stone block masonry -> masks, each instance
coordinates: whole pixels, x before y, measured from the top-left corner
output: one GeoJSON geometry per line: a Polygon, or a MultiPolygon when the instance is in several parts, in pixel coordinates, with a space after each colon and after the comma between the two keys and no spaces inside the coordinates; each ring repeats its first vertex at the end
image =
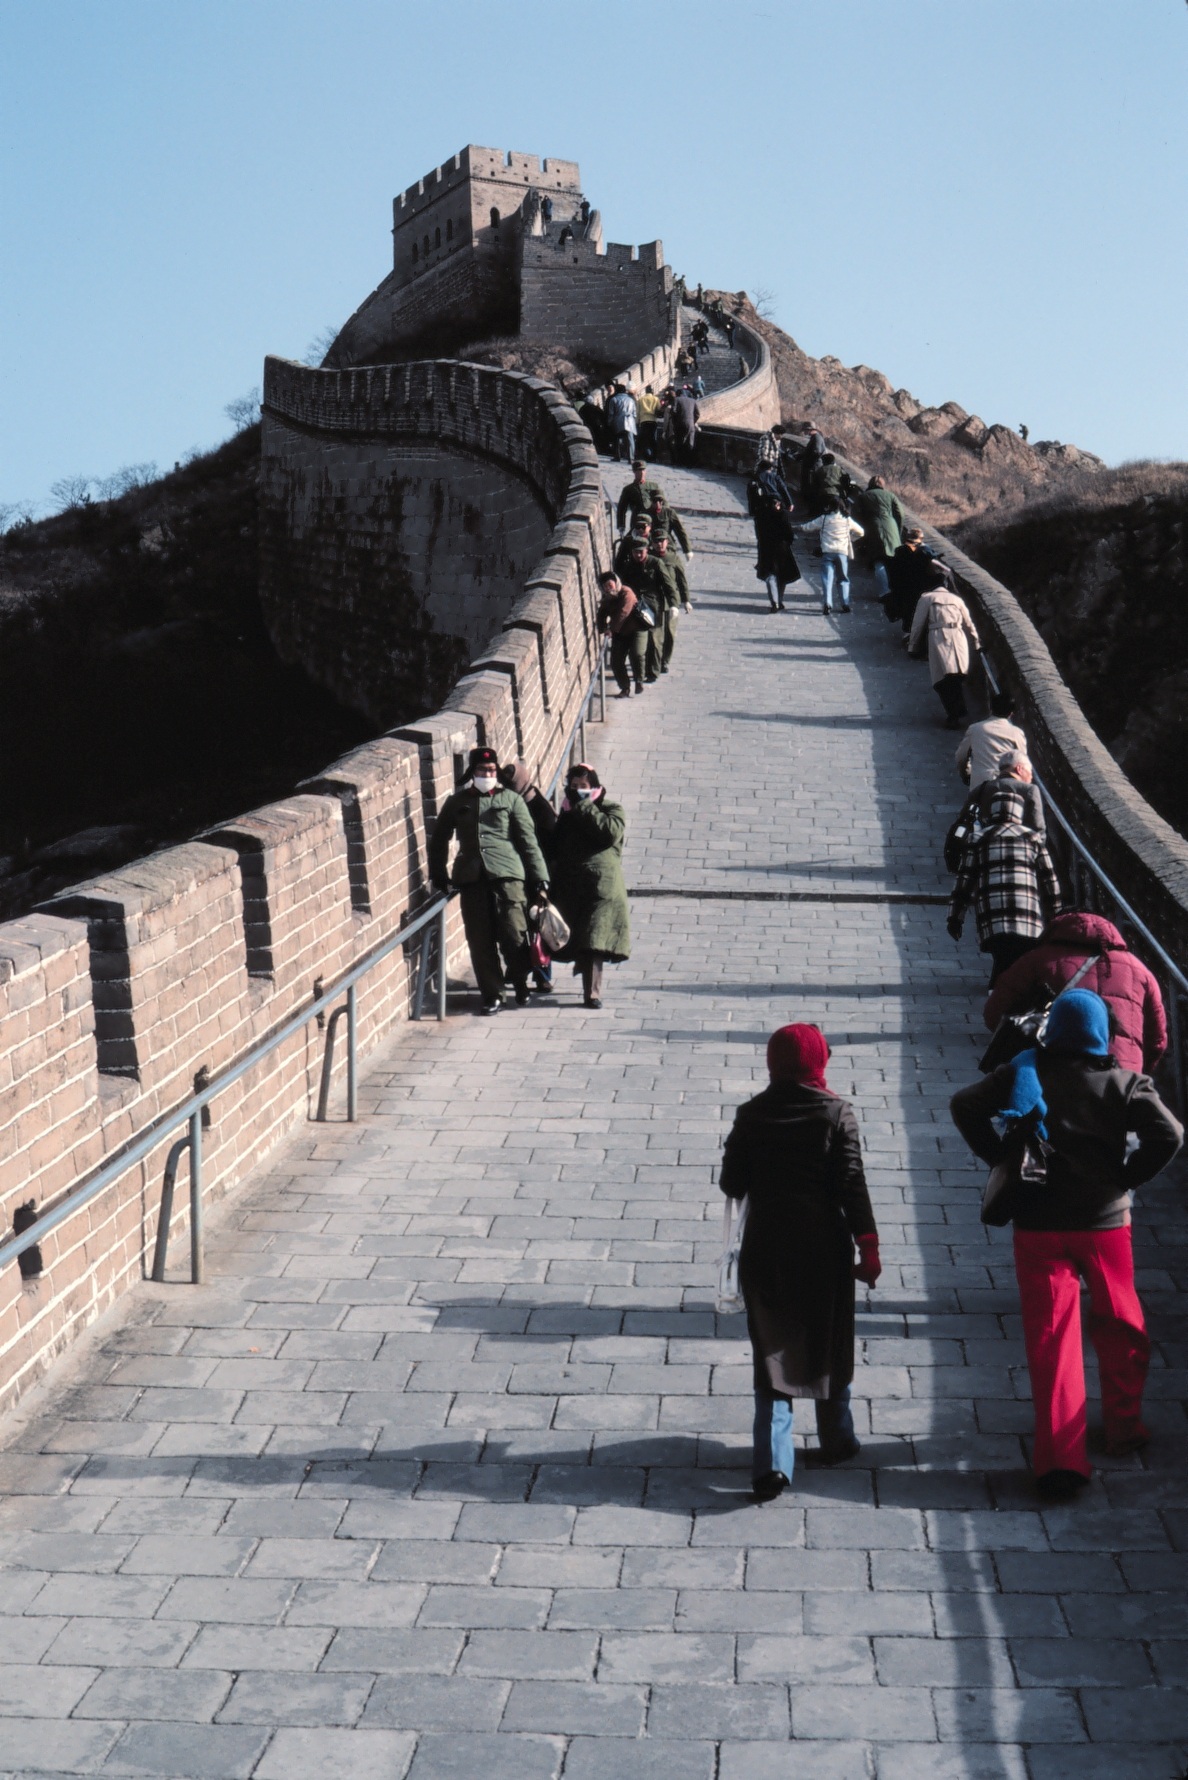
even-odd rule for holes
{"type": "MultiPolygon", "coordinates": [[[[384,477],[398,485],[405,465],[419,469],[402,546],[418,560],[408,579],[431,610],[420,631],[457,651],[439,677],[440,694],[467,667],[440,710],[333,763],[288,799],[221,824],[193,842],[77,886],[28,919],[0,925],[0,1219],[8,1230],[16,1207],[31,1197],[42,1210],[192,1093],[199,1070],[216,1076],[387,936],[426,899],[425,832],[479,740],[525,755],[537,777],[551,778],[596,664],[596,574],[611,554],[596,457],[586,431],[558,393],[535,380],[486,368],[431,364],[381,372],[321,373],[269,360],[264,431],[264,599],[280,645],[365,708],[380,709],[402,644],[398,578],[399,527],[371,523],[384,477]],[[344,551],[285,581],[284,524],[304,522],[314,486],[333,487],[344,551]],[[432,628],[453,591],[452,631],[432,628]],[[420,526],[440,510],[440,549],[420,526]],[[348,563],[370,558],[376,570],[352,581],[348,563]]],[[[144,1276],[154,1240],[163,1166],[173,1135],[43,1244],[43,1277],[25,1288],[14,1265],[0,1274],[0,1407],[9,1407],[86,1326],[144,1276]]],[[[321,1067],[321,1035],[312,1023],[216,1101],[203,1150],[208,1195],[216,1198],[238,1184],[314,1106],[321,1067]]],[[[360,1046],[366,1052],[409,1013],[413,962],[398,949],[360,987],[360,1046]]],[[[184,1191],[175,1202],[173,1236],[181,1250],[188,1217],[184,1191]]],[[[450,921],[451,963],[463,958],[460,924],[450,921]]]]}

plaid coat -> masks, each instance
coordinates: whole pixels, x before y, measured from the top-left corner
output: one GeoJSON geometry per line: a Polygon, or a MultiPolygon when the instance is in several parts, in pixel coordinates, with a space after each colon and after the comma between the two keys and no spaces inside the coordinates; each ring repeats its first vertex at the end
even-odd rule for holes
{"type": "Polygon", "coordinates": [[[974,907],[979,945],[985,951],[993,939],[1011,934],[1039,940],[1048,922],[1061,910],[1060,886],[1043,835],[1014,821],[1005,821],[985,830],[966,849],[949,904],[949,918],[961,921],[970,905],[974,907]]]}

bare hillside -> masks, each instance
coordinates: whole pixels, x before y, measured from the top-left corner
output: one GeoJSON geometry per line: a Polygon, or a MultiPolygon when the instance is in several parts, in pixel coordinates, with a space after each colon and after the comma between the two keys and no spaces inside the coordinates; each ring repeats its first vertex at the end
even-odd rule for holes
{"type": "Polygon", "coordinates": [[[811,358],[787,333],[761,318],[745,296],[713,292],[767,339],[772,352],[785,423],[800,431],[815,423],[840,453],[882,475],[921,516],[942,528],[993,508],[1013,508],[1034,497],[1060,490],[1080,490],[1103,468],[1102,460],[1074,446],[1053,441],[1026,442],[1009,426],[987,423],[952,400],[937,408],[924,407],[907,389],[896,389],[884,374],[865,365],[846,367],[836,357],[811,358]]]}

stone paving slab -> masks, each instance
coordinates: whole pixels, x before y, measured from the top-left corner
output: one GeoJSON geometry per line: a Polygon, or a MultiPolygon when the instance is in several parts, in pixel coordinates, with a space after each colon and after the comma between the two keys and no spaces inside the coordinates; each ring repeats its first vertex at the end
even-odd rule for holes
{"type": "Polygon", "coordinates": [[[555,998],[487,1023],[458,1003],[446,1025],[406,1030],[364,1073],[359,1124],[337,1121],[302,1134],[215,1219],[208,1287],[145,1286],[4,1429],[0,1466],[0,1776],[95,1774],[302,1780],[307,1776],[602,1780],[1176,1780],[1188,1769],[1188,1352],[1182,1301],[1187,1247],[1176,1183],[1144,1193],[1137,1238],[1156,1344],[1150,1407],[1157,1438],[1145,1460],[1106,1461],[1074,1509],[1040,1510],[1025,1467],[1030,1410],[1008,1240],[977,1221],[978,1176],[947,1121],[947,1097],[975,1068],[983,969],[945,936],[941,906],[894,899],[943,893],[937,843],[961,792],[925,670],[906,660],[861,583],[853,616],[824,619],[810,584],[769,616],[737,479],[663,469],[658,475],[689,519],[696,609],[682,620],[674,673],[588,731],[596,763],[629,814],[626,866],[636,897],[632,962],[608,973],[605,1010],[586,1012],[561,974],[555,998]],[[713,1313],[721,1209],[714,1169],[734,1107],[762,1083],[766,1033],[796,1016],[822,1022],[834,1048],[830,1080],[857,1104],[883,1246],[885,1275],[861,1305],[855,1407],[863,1454],[842,1470],[819,1469],[810,1438],[792,1491],[765,1508],[749,1502],[748,1357],[742,1320],[713,1313]]]}

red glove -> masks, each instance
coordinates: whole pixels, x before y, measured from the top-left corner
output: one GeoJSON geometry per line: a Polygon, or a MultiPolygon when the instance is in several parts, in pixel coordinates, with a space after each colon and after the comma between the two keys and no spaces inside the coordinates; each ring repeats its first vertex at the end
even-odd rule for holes
{"type": "Polygon", "coordinates": [[[857,1242],[860,1257],[854,1268],[854,1278],[873,1288],[882,1272],[879,1250],[879,1235],[871,1233],[859,1236],[857,1242]]]}

